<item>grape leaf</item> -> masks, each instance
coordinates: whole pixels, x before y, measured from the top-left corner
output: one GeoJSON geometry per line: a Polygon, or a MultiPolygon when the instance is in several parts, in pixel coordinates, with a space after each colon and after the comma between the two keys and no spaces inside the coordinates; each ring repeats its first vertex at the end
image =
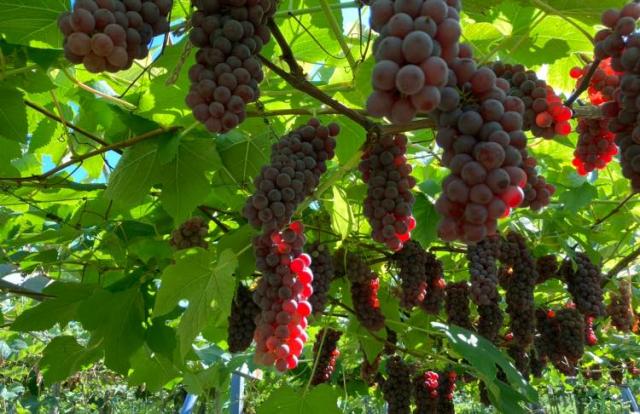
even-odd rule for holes
{"type": "Polygon", "coordinates": [[[237,257],[231,250],[225,250],[217,257],[214,252],[201,249],[191,249],[178,254],[175,264],[166,268],[162,276],[162,283],[156,301],[154,312],[154,316],[161,316],[171,311],[183,300],[188,300],[189,304],[180,322],[178,333],[180,340],[180,348],[182,355],[186,354],[191,348],[192,341],[204,327],[216,319],[226,318],[229,312],[234,291],[235,284],[232,275],[238,266],[237,257]]]}
{"type": "Polygon", "coordinates": [[[25,106],[23,101],[23,97],[22,93],[15,89],[11,89],[6,87],[0,87],[0,134],[6,138],[13,141],[24,142],[26,138],[28,126],[25,106]]]}
{"type": "Polygon", "coordinates": [[[97,361],[101,355],[99,348],[86,348],[80,345],[73,336],[58,336],[51,341],[43,351],[43,356],[40,361],[39,365],[43,372],[43,376],[47,384],[52,384],[64,380],[84,366],[97,361]]]}
{"type": "Polygon", "coordinates": [[[287,386],[283,386],[271,393],[269,397],[257,410],[257,414],[278,414],[282,413],[299,414],[338,414],[341,412],[337,406],[337,401],[340,394],[337,390],[326,384],[323,384],[301,393],[300,391],[287,386]]]}
{"type": "Polygon", "coordinates": [[[59,30],[57,24],[58,16],[64,11],[69,9],[69,1],[61,0],[0,0],[0,34],[4,34],[9,42],[26,45],[45,46],[61,48],[63,35],[59,30]]]}

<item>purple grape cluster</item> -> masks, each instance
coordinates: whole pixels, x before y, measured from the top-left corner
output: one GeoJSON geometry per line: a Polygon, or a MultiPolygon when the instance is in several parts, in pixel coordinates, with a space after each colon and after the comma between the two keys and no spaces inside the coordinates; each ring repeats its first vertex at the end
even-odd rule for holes
{"type": "Polygon", "coordinates": [[[314,275],[314,279],[312,283],[313,293],[309,299],[312,306],[314,315],[321,315],[325,308],[328,298],[330,284],[335,275],[335,270],[332,256],[326,245],[315,242],[307,250],[312,259],[312,263],[310,267],[314,275]]]}
{"type": "Polygon", "coordinates": [[[443,263],[433,254],[428,251],[426,256],[427,262],[425,266],[427,282],[427,291],[424,299],[420,305],[421,309],[430,314],[436,315],[440,312],[445,296],[446,283],[444,276],[443,263]]]}
{"type": "Polygon", "coordinates": [[[427,253],[417,241],[408,241],[401,249],[393,255],[393,260],[399,271],[398,275],[401,281],[401,294],[400,303],[402,307],[410,310],[414,307],[420,305],[424,300],[427,293],[428,285],[426,270],[427,261],[428,261],[427,253]]]}
{"type": "Polygon", "coordinates": [[[206,220],[199,216],[188,219],[185,223],[181,224],[179,228],[172,231],[170,242],[171,246],[178,250],[186,249],[194,247],[208,248],[208,243],[205,239],[208,233],[208,224],[206,220]]]}
{"type": "Polygon", "coordinates": [[[315,342],[313,347],[313,351],[315,368],[312,374],[311,385],[318,385],[329,381],[335,369],[337,359],[340,354],[337,345],[342,333],[330,328],[323,328],[316,336],[315,342]]]}
{"type": "Polygon", "coordinates": [[[585,316],[597,317],[605,314],[603,300],[603,294],[601,285],[602,275],[601,270],[598,266],[594,265],[586,254],[582,253],[576,253],[575,260],[575,271],[571,259],[567,259],[562,265],[560,271],[563,276],[576,307],[585,316]]]}
{"type": "Polygon", "coordinates": [[[289,223],[297,206],[307,197],[311,195],[319,183],[321,174],[325,172],[327,168],[326,162],[334,157],[336,142],[335,138],[338,134],[340,129],[337,124],[321,125],[317,119],[311,119],[307,124],[286,135],[273,145],[271,151],[271,161],[269,165],[262,167],[260,174],[254,181],[256,191],[247,201],[244,207],[243,214],[254,227],[261,228],[265,231],[279,229],[289,223]]]}
{"type": "Polygon", "coordinates": [[[441,89],[448,83],[448,62],[458,57],[459,51],[458,40],[461,33],[459,18],[460,2],[456,0],[423,0],[407,1],[375,0],[371,3],[371,27],[380,33],[373,47],[376,63],[373,70],[372,81],[374,92],[369,96],[366,107],[370,116],[387,117],[394,123],[405,123],[410,121],[419,113],[430,113],[440,106],[446,98],[441,96],[441,89]]]}
{"type": "Polygon", "coordinates": [[[256,101],[259,96],[259,84],[264,78],[262,67],[257,55],[270,38],[271,34],[266,22],[274,15],[277,6],[275,0],[192,0],[197,10],[193,15],[191,21],[193,28],[190,34],[191,43],[199,49],[196,55],[196,64],[189,69],[191,88],[186,98],[187,105],[192,109],[195,118],[205,126],[211,133],[226,133],[242,123],[246,116],[245,108],[248,103],[256,101]]]}
{"type": "Polygon", "coordinates": [[[417,182],[411,174],[412,168],[406,159],[407,139],[405,135],[386,135],[376,142],[363,154],[359,169],[367,186],[367,196],[364,203],[364,213],[372,228],[372,236],[375,241],[386,244],[390,249],[398,252],[410,238],[411,231],[415,228],[416,222],[412,215],[412,209],[415,199],[411,191],[417,182]]]}
{"type": "Polygon", "coordinates": [[[227,341],[230,353],[235,353],[242,352],[249,348],[253,340],[254,332],[256,327],[255,320],[261,309],[254,303],[251,291],[242,284],[239,284],[232,305],[228,321],[228,332],[227,341]]]}
{"type": "Polygon", "coordinates": [[[154,36],[166,33],[170,30],[168,17],[173,4],[173,0],[76,0],[72,11],[63,13],[59,18],[58,25],[64,36],[64,51],[66,59],[74,64],[83,64],[88,71],[93,73],[114,72],[131,68],[134,59],[145,59],[149,52],[149,45],[154,36]]]}
{"type": "Polygon", "coordinates": [[[392,356],[387,360],[386,369],[388,375],[382,386],[382,390],[384,398],[388,405],[387,414],[410,414],[410,409],[412,389],[411,384],[411,368],[398,356],[392,356]]]}
{"type": "Polygon", "coordinates": [[[445,309],[447,316],[447,324],[455,325],[470,330],[472,329],[472,325],[470,315],[469,287],[466,281],[462,281],[462,282],[450,283],[445,287],[445,309]]]}

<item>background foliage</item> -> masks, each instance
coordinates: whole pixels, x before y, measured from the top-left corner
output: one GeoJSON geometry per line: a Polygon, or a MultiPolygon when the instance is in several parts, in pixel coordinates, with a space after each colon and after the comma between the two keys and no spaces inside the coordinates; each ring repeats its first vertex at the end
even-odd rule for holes
{"type": "MultiPolygon", "coordinates": [[[[284,133],[314,115],[342,126],[336,155],[314,201],[302,214],[312,239],[344,241],[360,244],[362,255],[374,260],[381,256],[370,246],[368,225],[361,214],[365,187],[354,170],[366,132],[349,119],[336,114],[267,69],[260,102],[249,108],[249,120],[227,135],[211,136],[193,119],[184,101],[189,85],[186,70],[195,59],[183,31],[190,12],[189,0],[174,0],[171,37],[157,40],[151,56],[128,71],[97,76],[64,61],[56,18],[71,6],[64,0],[0,0],[0,258],[4,299],[0,315],[0,376],[0,397],[5,407],[18,399],[24,407],[47,403],[35,389],[18,389],[30,378],[45,386],[67,385],[79,370],[87,387],[113,387],[109,375],[125,379],[131,387],[123,395],[139,386],[165,403],[184,390],[226,402],[230,372],[247,362],[252,367],[251,354],[232,356],[225,352],[227,319],[236,281],[252,279],[255,268],[250,243],[253,232],[238,213],[252,189],[252,179],[268,158],[270,145],[284,133]],[[209,216],[211,248],[174,253],[168,242],[169,232],[192,215],[209,216]]],[[[629,187],[616,161],[600,172],[580,178],[570,163],[576,138],[574,133],[565,139],[532,142],[543,175],[559,189],[550,207],[540,214],[520,209],[503,225],[527,234],[537,255],[549,253],[572,254],[575,243],[608,272],[608,290],[614,290],[618,278],[633,278],[635,302],[639,296],[637,275],[638,199],[629,197],[629,187]]],[[[522,63],[542,73],[551,85],[569,94],[574,85],[567,72],[594,48],[585,34],[593,33],[603,9],[625,4],[615,0],[491,0],[464,1],[463,35],[481,61],[500,60],[522,63]]],[[[294,0],[281,3],[275,20],[312,83],[327,94],[351,108],[362,108],[370,91],[371,51],[366,7],[360,15],[355,3],[330,0],[294,0]]],[[[336,306],[313,323],[309,334],[326,325],[342,326],[347,332],[341,342],[342,355],[334,384],[308,389],[311,352],[305,350],[306,362],[288,378],[265,372],[269,380],[258,384],[259,412],[270,413],[278,410],[340,412],[366,396],[379,405],[380,392],[365,387],[358,374],[363,357],[373,358],[382,348],[382,342],[360,327],[355,319],[336,306]]],[[[389,322],[399,333],[406,348],[424,358],[424,364],[437,368],[450,363],[449,357],[464,356],[473,374],[488,378],[496,367],[481,360],[487,355],[504,365],[508,358],[487,344],[471,345],[418,310],[406,321],[399,321],[393,276],[380,267],[385,282],[380,295],[389,322]]],[[[411,131],[411,159],[419,186],[414,214],[419,224],[413,237],[426,246],[440,246],[435,233],[437,218],[433,205],[446,172],[439,164],[432,130],[411,131]]],[[[584,359],[604,365],[623,357],[639,357],[637,337],[621,336],[609,330],[606,321],[599,326],[600,345],[584,359]]],[[[438,257],[444,261],[447,281],[467,279],[465,258],[448,245],[438,257]]],[[[537,399],[512,370],[511,387],[503,390],[505,407],[515,407],[520,400],[537,399]]],[[[537,303],[564,302],[568,296],[559,282],[550,282],[537,291],[537,303]]],[[[273,41],[261,53],[280,66],[279,49],[273,41]]],[[[350,304],[342,281],[333,284],[331,295],[350,304]]],[[[567,386],[557,373],[549,373],[546,383],[567,386]]]]}

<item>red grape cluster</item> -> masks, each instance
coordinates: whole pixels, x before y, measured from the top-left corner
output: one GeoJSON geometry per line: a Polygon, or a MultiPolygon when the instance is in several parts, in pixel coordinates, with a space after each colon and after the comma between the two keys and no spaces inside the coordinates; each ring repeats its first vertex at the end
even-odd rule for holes
{"type": "Polygon", "coordinates": [[[550,360],[557,369],[567,374],[573,374],[577,364],[584,352],[584,321],[583,317],[576,309],[570,308],[564,308],[556,312],[554,311],[541,311],[538,320],[538,328],[541,335],[544,338],[542,351],[550,360]]]}
{"type": "Polygon", "coordinates": [[[275,363],[276,369],[282,372],[296,367],[304,344],[308,339],[305,329],[307,325],[307,317],[311,314],[312,308],[308,300],[312,293],[313,274],[309,268],[312,259],[301,251],[305,241],[303,227],[300,222],[294,222],[282,232],[274,231],[256,237],[253,242],[256,256],[256,266],[263,274],[254,293],[254,300],[262,312],[255,319],[256,327],[254,338],[256,345],[255,359],[257,363],[269,366],[275,363]]]}
{"type": "Polygon", "coordinates": [[[251,291],[242,284],[239,284],[232,305],[228,321],[228,331],[227,342],[231,353],[243,352],[251,345],[256,326],[255,319],[260,312],[260,308],[254,303],[251,291]]]}
{"type": "MultiPolygon", "coordinates": [[[[620,83],[621,73],[614,70],[611,65],[611,58],[603,59],[593,73],[587,90],[589,99],[591,103],[602,107],[604,116],[600,119],[593,119],[583,118],[579,120],[577,130],[579,137],[574,156],[573,164],[580,175],[585,175],[596,169],[603,169],[619,151],[615,143],[615,134],[609,131],[609,124],[612,118],[616,117],[618,112],[618,105],[615,101],[615,95],[620,83]]],[[[581,83],[585,81],[585,76],[592,68],[593,63],[586,65],[583,69],[576,67],[571,70],[570,75],[577,80],[577,86],[581,86],[581,83]]]]}
{"type": "Polygon", "coordinates": [[[338,356],[340,355],[340,351],[336,348],[342,333],[330,328],[324,328],[317,333],[313,349],[315,369],[312,374],[311,384],[316,385],[328,382],[333,374],[338,356]]]}
{"type": "Polygon", "coordinates": [[[383,395],[385,400],[388,404],[387,414],[410,414],[411,392],[411,371],[409,366],[398,356],[391,356],[387,361],[386,367],[387,377],[382,386],[383,395]]]}
{"type": "Polygon", "coordinates": [[[455,410],[453,402],[454,392],[456,388],[457,374],[454,370],[449,372],[440,374],[439,389],[438,391],[439,395],[437,411],[438,414],[454,414],[455,410]]]}
{"type": "Polygon", "coordinates": [[[472,323],[470,317],[469,287],[466,281],[452,283],[448,283],[445,289],[445,310],[447,317],[447,323],[451,325],[456,325],[471,331],[472,327],[472,323]]]}
{"type": "Polygon", "coordinates": [[[328,298],[328,294],[331,282],[335,275],[335,271],[332,257],[326,245],[315,242],[308,249],[308,253],[312,259],[312,263],[310,267],[314,275],[313,284],[312,282],[313,293],[309,299],[312,306],[314,315],[320,315],[324,311],[328,298]]]}
{"type": "Polygon", "coordinates": [[[558,277],[559,264],[556,255],[546,255],[536,259],[536,269],[539,276],[536,282],[537,284],[541,284],[550,279],[558,277]]]}
{"type": "Polygon", "coordinates": [[[412,209],[415,199],[411,191],[417,182],[411,175],[412,169],[406,158],[407,138],[403,135],[386,135],[366,150],[362,157],[359,168],[368,187],[367,196],[364,203],[364,213],[372,227],[372,236],[375,241],[386,244],[391,250],[398,251],[409,240],[416,223],[412,215],[412,209]]]}
{"type": "Polygon", "coordinates": [[[510,316],[510,328],[514,336],[514,346],[519,356],[524,357],[535,336],[535,313],[534,288],[539,277],[536,267],[536,263],[530,252],[522,235],[511,231],[501,243],[500,260],[511,267],[512,271],[506,287],[506,294],[507,312],[510,316]]]}
{"type": "Polygon", "coordinates": [[[180,250],[195,247],[200,247],[206,249],[208,248],[208,243],[205,239],[208,233],[208,223],[204,218],[197,216],[191,218],[182,224],[179,228],[172,231],[171,236],[170,243],[175,249],[180,250]]]}
{"type": "Polygon", "coordinates": [[[358,255],[351,253],[346,253],[346,257],[339,252],[337,256],[341,258],[338,262],[346,265],[346,275],[350,282],[350,287],[352,302],[356,316],[360,323],[366,328],[375,331],[382,329],[385,323],[385,318],[381,311],[378,297],[379,279],[377,275],[358,255]],[[345,261],[343,263],[342,257],[345,261]]]}
{"type": "Polygon", "coordinates": [[[591,316],[585,316],[585,344],[592,346],[596,345],[598,343],[598,339],[595,332],[594,327],[594,323],[595,317],[591,316]]]}
{"type": "Polygon", "coordinates": [[[443,217],[438,228],[438,234],[444,241],[462,240],[468,243],[474,243],[496,234],[497,220],[508,216],[513,208],[520,206],[524,200],[523,189],[527,182],[527,175],[521,166],[526,143],[526,138],[522,130],[521,102],[517,98],[507,97],[508,85],[503,81],[499,81],[491,69],[484,67],[478,69],[471,58],[462,58],[450,64],[457,78],[457,84],[468,101],[463,107],[459,102],[446,111],[441,111],[438,120],[439,126],[436,138],[437,144],[445,150],[441,162],[451,170],[451,174],[442,181],[443,192],[436,203],[436,209],[443,217]]]}
{"type": "Polygon", "coordinates": [[[404,244],[403,248],[393,255],[393,260],[399,271],[398,275],[401,281],[401,294],[400,305],[405,308],[410,310],[424,301],[427,292],[428,286],[426,271],[427,259],[427,253],[418,242],[411,240],[404,244]]]}
{"type": "Polygon", "coordinates": [[[73,64],[83,64],[88,71],[95,73],[106,71],[115,72],[131,68],[134,59],[143,59],[149,54],[148,46],[154,36],[167,33],[170,28],[167,18],[173,5],[173,0],[76,0],[72,12],[63,12],[58,21],[58,26],[64,36],[64,56],[73,64]]]}
{"type": "Polygon", "coordinates": [[[192,0],[197,10],[193,15],[191,21],[193,28],[190,34],[191,43],[199,49],[196,55],[196,64],[189,69],[191,84],[190,91],[186,98],[186,103],[192,110],[195,118],[205,126],[211,133],[225,133],[242,123],[246,116],[245,106],[259,98],[259,84],[263,79],[264,75],[257,55],[270,38],[270,31],[267,25],[268,19],[272,17],[276,9],[276,0],[192,0]]]}
{"type": "Polygon", "coordinates": [[[607,308],[607,314],[610,316],[612,324],[617,330],[627,333],[631,331],[635,321],[635,317],[633,311],[631,299],[632,299],[632,290],[630,282],[625,280],[619,283],[618,292],[616,292],[611,294],[611,301],[607,308]]]}
{"type": "Polygon", "coordinates": [[[326,162],[334,157],[336,142],[335,138],[339,132],[338,124],[321,125],[317,119],[311,119],[307,124],[282,137],[279,141],[272,146],[270,165],[263,167],[259,176],[255,178],[254,183],[256,191],[246,202],[243,213],[252,225],[263,230],[274,230],[279,229],[289,223],[298,204],[302,202],[307,196],[311,195],[319,183],[320,176],[327,170],[326,162]]]}
{"type": "Polygon", "coordinates": [[[432,414],[437,413],[437,407],[439,396],[439,374],[432,371],[427,371],[415,377],[414,376],[413,385],[416,407],[413,412],[413,414],[432,414]]]}
{"type": "Polygon", "coordinates": [[[514,65],[495,62],[491,66],[498,77],[507,80],[510,86],[509,95],[520,98],[524,104],[524,129],[531,131],[534,136],[550,139],[557,135],[567,135],[572,131],[569,122],[573,115],[571,109],[563,105],[561,99],[556,94],[551,86],[547,85],[546,81],[538,78],[535,72],[528,70],[522,65],[514,65]]]}
{"type": "Polygon", "coordinates": [[[458,42],[461,32],[459,13],[460,5],[459,0],[416,0],[406,1],[374,0],[371,5],[371,27],[380,33],[373,49],[376,61],[372,76],[373,93],[369,96],[366,107],[370,116],[387,117],[394,123],[405,123],[410,121],[419,113],[430,113],[442,105],[446,98],[441,95],[441,89],[447,85],[449,76],[447,63],[457,58],[460,51],[458,42]]]}
{"type": "Polygon", "coordinates": [[[576,269],[573,268],[571,260],[567,259],[563,264],[561,268],[561,273],[563,276],[576,307],[583,315],[597,317],[604,314],[603,295],[601,284],[602,277],[600,268],[594,265],[591,261],[588,256],[583,253],[576,253],[575,260],[576,269]]]}
{"type": "Polygon", "coordinates": [[[421,309],[430,314],[437,315],[440,311],[441,306],[445,296],[446,281],[445,281],[444,276],[443,263],[433,254],[428,251],[426,256],[427,262],[425,266],[427,285],[427,291],[424,300],[420,305],[421,309]]]}

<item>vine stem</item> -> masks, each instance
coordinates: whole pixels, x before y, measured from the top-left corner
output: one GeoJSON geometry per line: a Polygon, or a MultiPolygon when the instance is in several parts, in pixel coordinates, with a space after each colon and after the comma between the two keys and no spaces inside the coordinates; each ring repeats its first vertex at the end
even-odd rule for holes
{"type": "Polygon", "coordinates": [[[633,261],[640,257],[640,246],[619,261],[606,275],[602,280],[601,285],[604,286],[607,282],[613,278],[624,269],[630,265],[633,261]]]}
{"type": "MultiPolygon", "coordinates": [[[[40,106],[33,102],[25,99],[23,101],[26,106],[31,108],[45,116],[75,131],[100,144],[106,146],[110,144],[92,133],[68,121],[63,119],[59,116],[49,111],[45,108],[40,106]]],[[[120,153],[122,152],[118,150],[120,153]]]]}
{"type": "Polygon", "coordinates": [[[330,28],[337,40],[348,62],[352,72],[353,77],[357,69],[357,64],[353,56],[349,47],[345,41],[343,34],[343,32],[339,26],[337,21],[333,13],[328,4],[327,0],[319,0],[320,5],[329,24],[330,28]]]}
{"type": "Polygon", "coordinates": [[[318,88],[303,77],[294,75],[285,71],[268,59],[261,55],[258,56],[261,62],[279,76],[289,83],[293,87],[322,102],[356,122],[368,131],[373,129],[375,124],[363,115],[352,109],[345,106],[320,90],[318,88]]]}
{"type": "MultiPolygon", "coordinates": [[[[288,10],[277,12],[275,13],[275,17],[290,18],[288,17],[310,14],[317,13],[323,11],[322,7],[316,6],[312,7],[294,10],[288,10]]],[[[338,9],[359,8],[359,2],[355,1],[351,1],[353,2],[348,2],[332,4],[328,6],[332,9],[338,9]]]]}
{"type": "Polygon", "coordinates": [[[73,83],[80,88],[92,94],[97,95],[109,101],[125,108],[126,109],[131,111],[137,109],[136,106],[126,101],[97,90],[83,83],[70,74],[66,68],[62,68],[62,71],[67,78],[73,83]]]}
{"type": "Polygon", "coordinates": [[[531,0],[533,4],[550,13],[558,16],[576,28],[580,32],[592,43],[594,43],[594,39],[591,34],[588,33],[585,29],[581,27],[574,21],[565,15],[560,11],[554,8],[541,0],[531,0]]]}
{"type": "Polygon", "coordinates": [[[0,177],[0,181],[13,181],[17,183],[25,181],[42,181],[74,164],[82,162],[85,160],[104,153],[118,149],[127,148],[165,133],[172,133],[182,128],[180,127],[171,127],[169,128],[159,128],[121,142],[105,146],[101,148],[94,150],[73,158],[42,174],[23,177],[0,177]]]}
{"type": "Polygon", "coordinates": [[[566,106],[571,107],[580,95],[586,90],[587,90],[591,79],[600,65],[601,61],[600,59],[595,59],[592,63],[590,68],[587,74],[582,78],[578,87],[574,92],[567,100],[564,104],[566,106]]]}

